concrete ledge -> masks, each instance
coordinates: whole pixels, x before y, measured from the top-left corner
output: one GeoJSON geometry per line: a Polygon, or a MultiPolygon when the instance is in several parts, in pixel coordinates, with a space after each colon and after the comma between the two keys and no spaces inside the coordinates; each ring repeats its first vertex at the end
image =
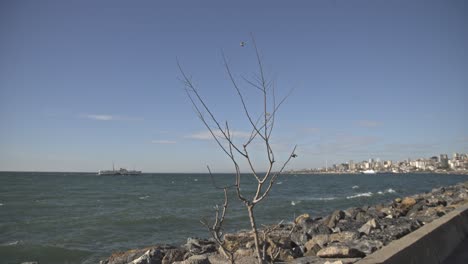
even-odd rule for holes
{"type": "Polygon", "coordinates": [[[457,208],[453,211],[442,217],[437,219],[400,239],[392,242],[388,245],[359,261],[355,264],[375,264],[379,263],[390,264],[423,264],[442,263],[464,240],[468,239],[468,203],[457,208]]]}

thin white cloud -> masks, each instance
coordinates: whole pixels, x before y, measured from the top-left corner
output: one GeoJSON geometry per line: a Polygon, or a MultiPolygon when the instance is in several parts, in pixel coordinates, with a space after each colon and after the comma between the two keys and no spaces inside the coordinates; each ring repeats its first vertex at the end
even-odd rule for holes
{"type": "Polygon", "coordinates": [[[141,118],[132,117],[124,116],[113,115],[103,114],[83,114],[79,116],[82,118],[83,118],[100,121],[138,121],[143,119],[141,118]]]}
{"type": "Polygon", "coordinates": [[[378,121],[366,120],[359,120],[358,122],[357,120],[357,125],[361,126],[362,127],[377,127],[382,125],[383,123],[378,121]]]}
{"type": "Polygon", "coordinates": [[[174,144],[178,143],[176,141],[168,140],[152,140],[151,143],[156,144],[174,144]]]}
{"type": "Polygon", "coordinates": [[[90,114],[92,115],[86,115],[85,117],[89,119],[104,121],[116,120],[114,119],[116,118],[110,115],[96,115],[90,114]]]}
{"type": "MultiPolygon", "coordinates": [[[[195,139],[202,140],[208,140],[212,139],[212,134],[208,131],[203,131],[201,132],[193,133],[193,134],[185,136],[185,138],[195,139]]],[[[250,132],[240,131],[230,131],[231,136],[235,139],[238,138],[247,139],[249,138],[251,134],[250,132]]],[[[224,137],[221,131],[215,129],[214,134],[218,137],[222,138],[224,137]]]]}

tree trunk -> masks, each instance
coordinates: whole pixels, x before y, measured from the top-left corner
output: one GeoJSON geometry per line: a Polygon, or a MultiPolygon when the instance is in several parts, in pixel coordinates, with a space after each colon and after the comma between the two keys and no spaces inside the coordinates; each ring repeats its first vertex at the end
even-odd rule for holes
{"type": "Polygon", "coordinates": [[[253,211],[254,205],[248,205],[247,207],[249,215],[252,231],[254,235],[255,249],[258,260],[258,263],[261,264],[263,263],[263,260],[261,256],[260,246],[259,244],[258,231],[256,225],[255,219],[253,211]]]}

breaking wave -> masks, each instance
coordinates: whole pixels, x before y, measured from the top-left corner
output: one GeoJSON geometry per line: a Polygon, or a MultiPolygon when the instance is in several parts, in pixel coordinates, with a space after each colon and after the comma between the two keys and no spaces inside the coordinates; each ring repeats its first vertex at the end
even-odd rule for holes
{"type": "Polygon", "coordinates": [[[374,194],[371,192],[367,192],[363,193],[359,193],[355,195],[345,197],[348,199],[352,199],[362,197],[370,197],[374,194]]]}

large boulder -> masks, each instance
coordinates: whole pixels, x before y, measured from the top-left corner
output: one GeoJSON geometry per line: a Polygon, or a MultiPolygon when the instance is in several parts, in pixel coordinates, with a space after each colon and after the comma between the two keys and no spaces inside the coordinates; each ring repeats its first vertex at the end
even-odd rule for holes
{"type": "Polygon", "coordinates": [[[344,212],[341,210],[336,210],[328,217],[324,219],[324,223],[330,228],[335,228],[335,227],[339,220],[344,219],[345,217],[345,212],[344,212]]]}
{"type": "Polygon", "coordinates": [[[410,209],[412,206],[416,204],[416,199],[415,199],[411,197],[406,197],[401,201],[400,206],[403,209],[410,209]]]}
{"type": "Polygon", "coordinates": [[[304,245],[306,253],[303,255],[308,256],[316,256],[317,252],[321,250],[321,248],[317,243],[312,240],[310,240],[304,245]]]}
{"type": "Polygon", "coordinates": [[[379,223],[374,219],[374,218],[370,220],[365,224],[358,230],[359,232],[364,234],[369,235],[372,230],[380,227],[379,223]]]}
{"type": "Polygon", "coordinates": [[[359,238],[359,234],[357,232],[351,231],[345,231],[338,233],[334,233],[330,235],[329,236],[329,241],[332,242],[345,242],[354,240],[359,238]]]}
{"type": "Polygon", "coordinates": [[[317,254],[318,257],[327,258],[361,258],[365,256],[365,253],[357,249],[342,245],[332,245],[327,247],[320,250],[317,254]]]}

